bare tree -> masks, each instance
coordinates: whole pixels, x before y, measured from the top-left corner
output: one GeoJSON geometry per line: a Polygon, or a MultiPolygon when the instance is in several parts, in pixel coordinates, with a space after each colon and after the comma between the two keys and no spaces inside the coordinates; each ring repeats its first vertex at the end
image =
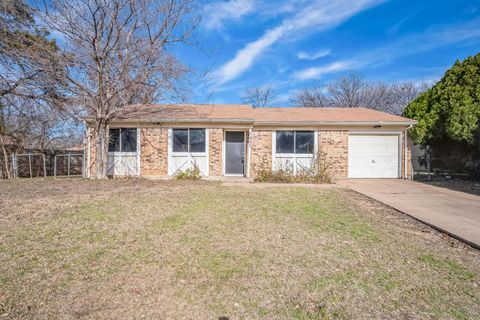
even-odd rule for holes
{"type": "Polygon", "coordinates": [[[267,106],[272,103],[275,96],[275,93],[273,89],[269,84],[265,86],[255,86],[257,87],[246,89],[242,96],[244,103],[252,105],[255,108],[259,108],[267,106]]]}
{"type": "Polygon", "coordinates": [[[365,80],[360,74],[352,74],[350,75],[341,77],[331,82],[325,87],[315,86],[311,88],[306,88],[299,91],[293,100],[297,106],[312,107],[338,107],[345,108],[364,107],[400,115],[405,107],[422,92],[429,88],[431,83],[424,82],[419,84],[411,81],[399,82],[373,82],[365,80]]]}
{"type": "Polygon", "coordinates": [[[356,73],[349,74],[351,75],[341,77],[338,79],[332,82],[327,86],[328,98],[330,106],[337,107],[353,108],[362,106],[362,101],[363,103],[365,92],[365,80],[360,74],[356,73]]]}
{"type": "Polygon", "coordinates": [[[405,82],[395,83],[392,87],[394,97],[394,101],[391,106],[391,113],[397,114],[401,114],[408,104],[414,100],[418,96],[433,86],[435,84],[430,81],[412,82],[414,81],[403,81],[405,82]]]}
{"type": "Polygon", "coordinates": [[[298,91],[296,95],[292,100],[292,104],[296,106],[311,107],[329,107],[329,101],[326,95],[324,90],[319,86],[315,86],[311,88],[305,88],[298,91]]]}
{"type": "Polygon", "coordinates": [[[77,105],[83,109],[92,130],[91,135],[95,145],[95,178],[105,178],[107,174],[108,129],[110,121],[128,106],[137,103],[149,103],[176,98],[182,93],[181,80],[190,70],[176,58],[170,49],[175,44],[187,42],[198,22],[195,16],[195,0],[84,0],[80,1],[62,0],[45,1],[42,8],[47,27],[63,37],[64,45],[63,52],[70,92],[76,99],[77,105]]]}
{"type": "Polygon", "coordinates": [[[51,103],[63,102],[61,94],[63,70],[58,62],[58,50],[55,41],[48,40],[48,32],[36,24],[33,9],[21,0],[0,0],[0,65],[1,69],[0,78],[0,99],[3,99],[3,104],[8,104],[11,97],[34,100],[45,100],[51,103]]]}
{"type": "Polygon", "coordinates": [[[394,114],[401,114],[406,106],[421,93],[426,90],[432,85],[427,82],[417,83],[410,81],[405,81],[401,82],[395,82],[391,83],[381,82],[365,82],[364,90],[361,106],[394,114]]]}
{"type": "Polygon", "coordinates": [[[64,111],[68,100],[65,94],[64,70],[59,62],[59,52],[55,41],[49,40],[47,31],[36,23],[34,11],[24,0],[0,0],[0,142],[6,177],[10,178],[10,171],[8,159],[11,152],[15,152],[28,145],[37,147],[46,143],[48,131],[46,127],[53,127],[60,114],[64,111]],[[9,148],[5,148],[5,140],[9,141],[9,148]]]}

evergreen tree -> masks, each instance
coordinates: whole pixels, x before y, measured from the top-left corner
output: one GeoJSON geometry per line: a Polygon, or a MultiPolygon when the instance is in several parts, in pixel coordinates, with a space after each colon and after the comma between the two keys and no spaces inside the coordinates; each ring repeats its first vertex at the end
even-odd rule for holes
{"type": "Polygon", "coordinates": [[[434,144],[438,145],[450,141],[458,146],[462,146],[473,170],[479,172],[480,137],[480,53],[461,61],[456,61],[437,84],[422,94],[409,104],[404,112],[404,116],[417,120],[418,124],[410,130],[411,137],[418,143],[425,144],[434,144]]]}

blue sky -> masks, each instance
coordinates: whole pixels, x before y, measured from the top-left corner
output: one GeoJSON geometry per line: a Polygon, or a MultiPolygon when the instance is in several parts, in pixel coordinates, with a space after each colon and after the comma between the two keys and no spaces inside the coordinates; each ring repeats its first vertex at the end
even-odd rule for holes
{"type": "Polygon", "coordinates": [[[200,48],[183,48],[180,52],[181,59],[201,74],[208,70],[207,76],[193,82],[195,86],[192,101],[198,103],[242,103],[241,94],[245,89],[260,85],[271,85],[276,91],[276,105],[289,105],[289,99],[298,89],[324,83],[343,74],[358,72],[371,80],[400,81],[404,80],[421,81],[438,80],[455,61],[480,52],[480,0],[426,0],[422,1],[336,0],[235,0],[221,1],[202,1],[203,19],[198,32],[200,48]]]}

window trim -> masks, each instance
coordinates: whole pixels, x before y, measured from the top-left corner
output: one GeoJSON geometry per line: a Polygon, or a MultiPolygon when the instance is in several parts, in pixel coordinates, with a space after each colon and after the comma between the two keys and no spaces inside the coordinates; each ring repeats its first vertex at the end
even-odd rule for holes
{"type": "MultiPolygon", "coordinates": [[[[141,155],[142,151],[141,140],[142,129],[138,127],[132,126],[127,126],[119,127],[115,126],[108,129],[136,129],[136,152],[131,152],[109,151],[107,152],[108,160],[107,167],[111,161],[115,162],[123,159],[123,157],[135,157],[136,167],[137,172],[133,176],[141,176],[142,172],[141,167],[141,155]]],[[[112,169],[112,167],[109,168],[112,169]]]]}
{"type": "Polygon", "coordinates": [[[208,147],[207,140],[208,136],[207,135],[207,129],[205,128],[185,128],[181,127],[183,128],[172,128],[171,131],[171,138],[169,139],[171,142],[171,149],[172,155],[179,156],[196,155],[201,156],[206,154],[207,152],[207,145],[208,147]],[[201,152],[194,152],[190,151],[191,146],[190,143],[190,130],[193,129],[200,129],[204,130],[204,140],[205,138],[204,145],[205,149],[201,152]],[[173,149],[174,143],[173,141],[174,137],[174,131],[177,130],[187,130],[187,151],[174,151],[173,149]]]}
{"type": "MultiPolygon", "coordinates": [[[[167,175],[172,176],[175,172],[173,165],[173,158],[183,158],[187,161],[191,161],[194,157],[201,157],[205,158],[204,176],[209,176],[210,169],[209,154],[209,138],[210,130],[205,127],[190,127],[197,129],[205,129],[205,153],[173,152],[173,129],[186,129],[183,127],[169,127],[167,131],[167,175]]],[[[202,168],[199,169],[202,170],[202,168]]]]}
{"type": "MultiPolygon", "coordinates": [[[[280,130],[272,130],[272,151],[271,168],[275,171],[277,158],[288,158],[293,159],[295,164],[297,162],[296,159],[311,159],[314,161],[318,160],[319,143],[318,136],[320,131],[316,130],[297,130],[300,131],[313,131],[314,135],[314,144],[313,153],[308,154],[284,153],[276,153],[276,135],[277,131],[298,131],[295,129],[282,129],[280,130]]],[[[297,172],[297,167],[298,166],[294,165],[293,169],[295,175],[297,172]]]]}
{"type": "MultiPolygon", "coordinates": [[[[113,128],[108,128],[109,132],[109,139],[110,137],[110,130],[114,129],[118,129],[119,131],[119,141],[118,139],[119,145],[119,151],[110,151],[108,150],[107,154],[127,154],[131,155],[138,154],[140,153],[139,149],[140,145],[139,143],[140,139],[140,132],[139,128],[131,127],[111,127],[113,128]],[[125,129],[135,129],[136,131],[136,140],[135,145],[136,151],[122,151],[122,130],[124,130],[125,129]]],[[[108,141],[108,144],[110,144],[110,141],[108,141]]]]}
{"type": "Polygon", "coordinates": [[[315,130],[278,130],[274,131],[274,139],[271,141],[275,143],[272,149],[273,150],[275,155],[286,156],[290,156],[294,155],[296,157],[310,157],[316,153],[316,147],[317,135],[315,130]],[[297,153],[296,151],[297,137],[297,131],[304,132],[309,132],[313,133],[313,148],[312,153],[297,153]],[[294,135],[293,136],[293,153],[277,152],[277,133],[284,131],[293,131],[294,135]]]}

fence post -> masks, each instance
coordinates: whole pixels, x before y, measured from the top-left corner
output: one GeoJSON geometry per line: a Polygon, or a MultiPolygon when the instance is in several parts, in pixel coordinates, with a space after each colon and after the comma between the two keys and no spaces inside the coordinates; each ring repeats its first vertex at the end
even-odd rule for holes
{"type": "Polygon", "coordinates": [[[45,154],[42,154],[43,162],[44,179],[45,178],[47,177],[46,168],[46,159],[45,154]]]}
{"type": "Polygon", "coordinates": [[[54,178],[56,178],[57,168],[57,155],[54,155],[54,178]]]}
{"type": "Polygon", "coordinates": [[[425,155],[426,159],[427,171],[427,175],[429,182],[431,179],[431,157],[430,148],[428,144],[426,147],[426,153],[425,155]]]}
{"type": "Polygon", "coordinates": [[[31,155],[29,152],[28,156],[29,162],[29,168],[30,178],[33,178],[32,170],[31,159],[31,155]]]}
{"type": "Polygon", "coordinates": [[[69,178],[70,174],[70,166],[71,168],[70,163],[71,155],[69,154],[67,154],[67,175],[69,178]]]}

